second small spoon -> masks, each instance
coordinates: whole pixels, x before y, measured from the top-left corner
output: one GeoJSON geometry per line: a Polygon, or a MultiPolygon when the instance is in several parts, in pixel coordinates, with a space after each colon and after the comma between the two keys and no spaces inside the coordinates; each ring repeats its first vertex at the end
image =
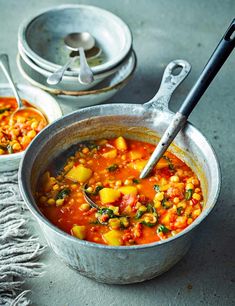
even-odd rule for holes
{"type": "Polygon", "coordinates": [[[87,62],[84,50],[89,50],[93,48],[95,44],[95,40],[91,34],[87,32],[82,32],[80,33],[71,33],[66,36],[64,40],[65,44],[67,48],[73,51],[79,51],[80,57],[80,65],[79,82],[82,84],[89,84],[93,82],[94,81],[94,77],[92,72],[87,62]]]}
{"type": "Polygon", "coordinates": [[[65,72],[73,63],[78,57],[79,56],[75,56],[71,58],[70,58],[64,66],[60,68],[49,76],[47,79],[47,83],[51,85],[55,85],[59,83],[62,79],[65,72]]]}

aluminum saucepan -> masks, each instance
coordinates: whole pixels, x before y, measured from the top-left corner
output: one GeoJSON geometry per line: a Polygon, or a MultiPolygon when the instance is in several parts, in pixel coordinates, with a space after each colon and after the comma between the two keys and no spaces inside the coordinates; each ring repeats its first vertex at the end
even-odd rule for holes
{"type": "Polygon", "coordinates": [[[48,243],[61,260],[84,275],[101,282],[116,284],[123,284],[139,282],[155,277],[168,270],[182,258],[189,249],[196,228],[210,212],[216,203],[220,188],[220,168],[213,149],[204,136],[192,124],[187,123],[184,129],[178,134],[169,150],[187,163],[196,173],[200,179],[205,201],[205,206],[200,216],[189,226],[176,236],[158,242],[142,245],[116,247],[92,243],[87,241],[80,240],[62,231],[47,220],[40,211],[35,201],[34,194],[39,177],[49,165],[54,164],[54,169],[59,169],[68,156],[72,154],[72,145],[84,140],[105,138],[122,135],[128,138],[137,139],[156,144],[159,139],[169,124],[174,114],[168,108],[168,103],[173,92],[190,71],[190,65],[182,60],[175,60],[166,67],[160,89],[151,101],[143,105],[133,104],[112,104],[95,106],[79,110],[58,120],[43,130],[33,141],[29,147],[22,161],[19,172],[19,185],[22,196],[31,212],[38,222],[48,243]],[[177,67],[181,67],[180,73],[175,76],[173,72],[177,67]],[[60,164],[56,157],[60,156],[60,164]]]}

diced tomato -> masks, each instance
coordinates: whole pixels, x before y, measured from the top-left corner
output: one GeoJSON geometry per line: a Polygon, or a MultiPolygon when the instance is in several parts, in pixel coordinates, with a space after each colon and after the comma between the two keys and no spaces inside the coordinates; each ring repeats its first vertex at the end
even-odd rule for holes
{"type": "Polygon", "coordinates": [[[167,193],[168,197],[173,198],[177,197],[181,199],[185,198],[184,197],[183,193],[182,192],[179,188],[175,187],[170,187],[167,191],[167,193]]]}
{"type": "Polygon", "coordinates": [[[122,239],[124,243],[130,241],[128,240],[133,239],[133,236],[131,232],[130,231],[129,229],[128,231],[125,231],[127,232],[123,235],[122,239]]]}
{"type": "Polygon", "coordinates": [[[172,174],[169,168],[165,167],[166,168],[161,169],[160,174],[161,172],[161,177],[167,178],[167,179],[172,176],[172,174]]]}
{"type": "Polygon", "coordinates": [[[120,209],[123,210],[124,210],[126,206],[131,205],[129,206],[134,207],[137,201],[137,197],[134,195],[130,194],[128,195],[123,195],[120,205],[120,209]]]}
{"type": "Polygon", "coordinates": [[[195,205],[196,205],[199,201],[193,198],[191,200],[194,206],[195,205]]]}

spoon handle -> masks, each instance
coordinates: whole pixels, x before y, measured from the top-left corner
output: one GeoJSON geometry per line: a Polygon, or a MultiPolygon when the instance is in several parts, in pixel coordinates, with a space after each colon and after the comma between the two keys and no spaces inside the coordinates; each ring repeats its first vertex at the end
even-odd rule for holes
{"type": "Polygon", "coordinates": [[[79,48],[80,60],[80,65],[79,82],[82,84],[89,84],[93,82],[94,80],[93,74],[87,62],[84,50],[83,48],[79,48]]]}
{"type": "Polygon", "coordinates": [[[234,19],[219,43],[209,60],[202,72],[197,81],[187,96],[185,100],[179,110],[174,116],[170,124],[164,133],[157,146],[151,156],[148,162],[140,174],[140,178],[144,178],[148,175],[167,149],[174,139],[178,133],[184,126],[189,115],[192,111],[196,105],[203,94],[209,86],[212,81],[230,54],[235,46],[235,19],[234,19]]]}
{"type": "Polygon", "coordinates": [[[71,65],[75,60],[78,57],[76,56],[74,57],[69,59],[67,62],[64,66],[60,68],[49,76],[47,79],[47,83],[51,85],[55,85],[59,83],[62,79],[65,72],[71,65]]]}
{"type": "Polygon", "coordinates": [[[192,89],[190,91],[180,108],[178,112],[187,117],[188,117],[212,81],[217,74],[220,69],[231,53],[235,46],[235,34],[234,36],[235,28],[235,19],[234,19],[219,43],[202,72],[192,89]]]}
{"type": "Polygon", "coordinates": [[[12,77],[10,68],[9,63],[9,59],[7,54],[1,54],[0,57],[0,66],[2,69],[13,91],[19,108],[23,107],[23,104],[17,90],[12,77]]]}

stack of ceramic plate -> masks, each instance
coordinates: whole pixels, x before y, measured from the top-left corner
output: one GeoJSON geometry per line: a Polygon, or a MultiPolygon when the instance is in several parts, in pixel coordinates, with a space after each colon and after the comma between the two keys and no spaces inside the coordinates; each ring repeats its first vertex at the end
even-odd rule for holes
{"type": "Polygon", "coordinates": [[[112,96],[119,90],[126,85],[136,68],[136,57],[132,47],[132,35],[127,25],[117,16],[105,10],[96,7],[84,5],[63,5],[43,12],[29,19],[20,26],[18,38],[18,50],[17,63],[23,77],[32,84],[48,92],[57,96],[61,105],[65,112],[69,112],[78,108],[96,104],[106,100],[112,96]],[[64,43],[64,37],[69,34],[76,32],[89,32],[95,39],[95,45],[93,55],[86,58],[94,76],[94,81],[88,85],[81,84],[78,79],[79,73],[79,59],[66,71],[60,83],[56,85],[48,85],[47,78],[66,63],[71,55],[71,51],[67,49],[64,43]]]}

